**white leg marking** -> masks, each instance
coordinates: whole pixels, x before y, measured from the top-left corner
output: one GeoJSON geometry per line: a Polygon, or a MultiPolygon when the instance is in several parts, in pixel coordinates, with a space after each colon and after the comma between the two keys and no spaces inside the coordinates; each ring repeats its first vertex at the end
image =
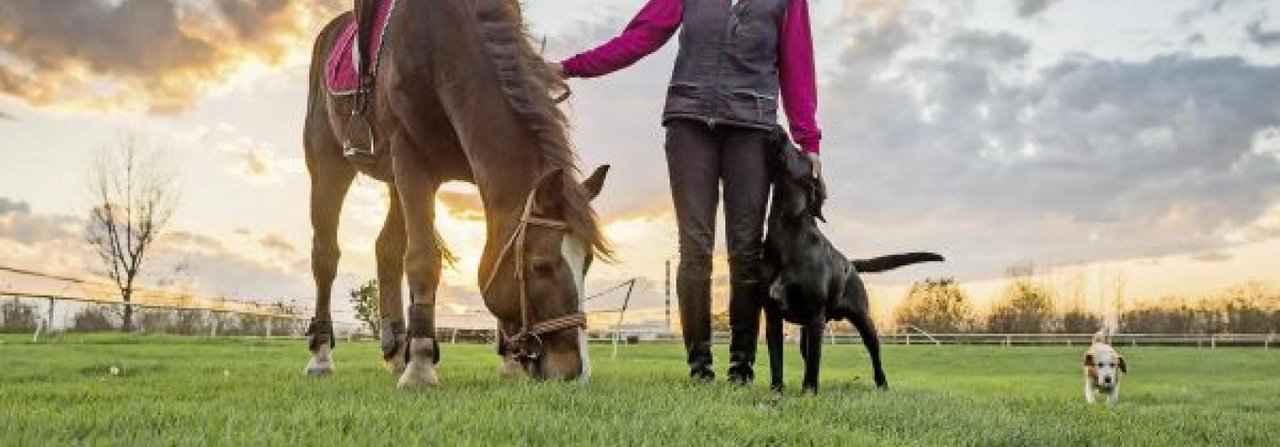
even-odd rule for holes
{"type": "Polygon", "coordinates": [[[326,376],[332,373],[334,369],[332,359],[331,349],[327,342],[320,344],[317,351],[313,352],[310,360],[306,368],[306,373],[310,376],[326,376]]]}

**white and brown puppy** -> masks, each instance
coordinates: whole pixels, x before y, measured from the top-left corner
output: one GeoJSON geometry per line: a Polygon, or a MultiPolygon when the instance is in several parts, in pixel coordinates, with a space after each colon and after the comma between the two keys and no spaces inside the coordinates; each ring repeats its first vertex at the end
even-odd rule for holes
{"type": "Polygon", "coordinates": [[[1085,399],[1090,404],[1095,403],[1097,394],[1106,395],[1108,404],[1113,405],[1117,403],[1119,398],[1120,380],[1123,374],[1127,373],[1127,367],[1125,359],[1115,349],[1105,342],[1105,335],[1100,331],[1094,335],[1091,346],[1085,353],[1083,362],[1085,399]]]}

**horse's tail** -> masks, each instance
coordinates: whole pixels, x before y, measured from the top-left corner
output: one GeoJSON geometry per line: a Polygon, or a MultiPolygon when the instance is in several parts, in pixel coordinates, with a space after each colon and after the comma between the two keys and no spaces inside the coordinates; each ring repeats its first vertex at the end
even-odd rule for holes
{"type": "Polygon", "coordinates": [[[913,264],[927,262],[940,262],[946,259],[942,256],[935,253],[921,252],[913,253],[897,254],[868,259],[849,261],[855,270],[860,273],[877,273],[891,270],[913,264]]]}

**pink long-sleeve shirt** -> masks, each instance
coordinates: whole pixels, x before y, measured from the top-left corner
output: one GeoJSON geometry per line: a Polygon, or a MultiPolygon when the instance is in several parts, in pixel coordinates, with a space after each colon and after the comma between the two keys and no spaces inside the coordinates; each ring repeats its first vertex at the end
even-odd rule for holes
{"type": "MultiPolygon", "coordinates": [[[[818,154],[820,149],[821,131],[817,122],[817,94],[814,55],[807,0],[792,0],[779,27],[780,44],[778,48],[779,82],[783,104],[793,138],[807,152],[818,154]]],[[[684,0],[650,0],[620,35],[593,49],[564,60],[562,64],[567,76],[587,78],[605,75],[629,66],[661,48],[674,34],[682,22],[684,0]]]]}

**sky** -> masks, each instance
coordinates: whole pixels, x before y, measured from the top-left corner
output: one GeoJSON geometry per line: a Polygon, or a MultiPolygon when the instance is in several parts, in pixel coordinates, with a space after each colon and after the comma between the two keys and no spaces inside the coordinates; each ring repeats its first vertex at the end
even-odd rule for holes
{"type": "MultiPolygon", "coordinates": [[[[870,277],[877,315],[887,316],[913,280],[957,277],[982,309],[999,293],[1010,267],[1033,265],[1043,282],[1076,284],[1085,306],[1102,310],[1115,302],[1203,296],[1249,281],[1275,286],[1280,279],[1280,3],[1262,0],[1024,0],[976,1],[809,0],[817,54],[824,167],[831,194],[824,231],[852,258],[918,249],[943,253],[949,261],[870,277]]],[[[347,2],[299,0],[87,0],[73,3],[11,0],[0,3],[0,176],[0,264],[77,277],[99,272],[81,234],[89,205],[86,170],[92,157],[133,134],[160,153],[181,183],[182,203],[144,278],[144,285],[262,301],[310,302],[308,187],[300,142],[312,38],[347,2]]],[[[638,276],[629,321],[662,318],[664,266],[677,248],[658,116],[676,50],[674,41],[652,57],[606,78],[571,81],[574,97],[566,106],[583,169],[614,165],[597,207],[619,252],[619,262],[594,266],[587,282],[589,293],[638,276]]],[[[590,48],[617,34],[644,2],[637,0],[526,0],[526,20],[534,37],[546,40],[546,58],[559,59],[590,48]]],[[[440,293],[445,323],[484,324],[474,273],[484,232],[473,187],[450,183],[441,199],[440,232],[462,261],[447,272],[440,293]]],[[[363,178],[352,191],[343,212],[337,304],[346,310],[343,291],[375,276],[372,248],[387,205],[383,186],[363,178]]],[[[588,309],[617,309],[623,297],[614,292],[591,302],[588,309]]],[[[0,277],[0,288],[48,287],[11,275],[0,277]]],[[[716,280],[724,289],[723,243],[718,248],[716,280]]]]}

